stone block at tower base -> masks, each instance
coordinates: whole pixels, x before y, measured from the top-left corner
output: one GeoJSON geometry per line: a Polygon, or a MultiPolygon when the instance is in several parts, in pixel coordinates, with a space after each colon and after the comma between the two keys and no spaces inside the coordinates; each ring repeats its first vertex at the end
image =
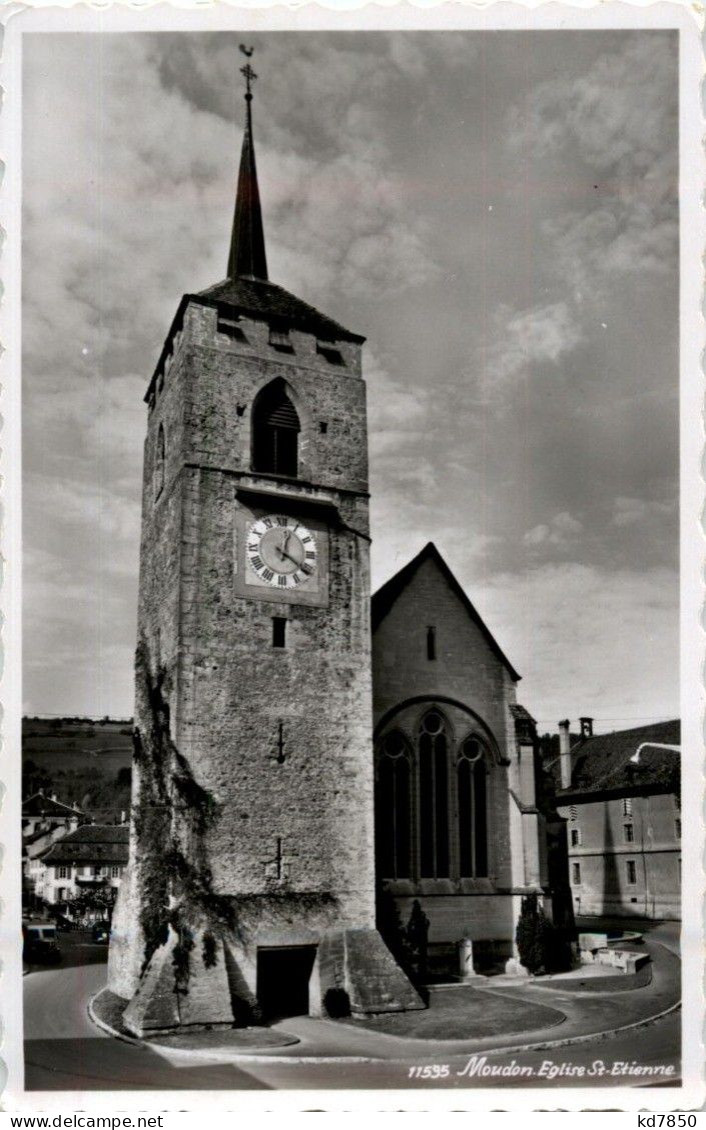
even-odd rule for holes
{"type": "MultiPolygon", "coordinates": [[[[201,937],[195,939],[187,984],[177,992],[174,963],[176,936],[171,930],[168,940],[154,953],[134,995],[123,1014],[124,1026],[136,1036],[201,1027],[240,1027],[260,1023],[261,1013],[256,995],[257,947],[246,948],[231,935],[218,939],[211,964],[206,965],[200,957],[201,937]]],[[[314,1016],[359,1016],[420,1009],[427,1007],[374,928],[360,927],[328,931],[321,935],[309,984],[309,1013],[314,1016]]]]}
{"type": "Polygon", "coordinates": [[[343,931],[345,950],[345,978],[352,1016],[422,1009],[427,1007],[410,981],[394,959],[377,930],[366,928],[353,928],[343,931]]]}
{"type": "Polygon", "coordinates": [[[222,1026],[233,1027],[237,1022],[232,1000],[228,966],[222,941],[216,943],[212,962],[206,964],[197,956],[191,961],[188,982],[180,992],[176,987],[174,960],[177,941],[175,933],[171,930],[168,940],[153,955],[136,992],[123,1014],[123,1023],[128,1030],[140,1037],[154,1033],[188,1028],[222,1026]]]}

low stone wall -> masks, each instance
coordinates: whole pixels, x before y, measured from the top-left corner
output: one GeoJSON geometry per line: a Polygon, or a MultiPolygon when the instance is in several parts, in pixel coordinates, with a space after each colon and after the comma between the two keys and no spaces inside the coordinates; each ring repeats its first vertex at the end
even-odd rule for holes
{"type": "Polygon", "coordinates": [[[596,964],[614,969],[619,973],[633,974],[645,964],[650,961],[650,957],[647,953],[638,951],[620,950],[606,946],[594,950],[580,949],[581,964],[596,964]]]}

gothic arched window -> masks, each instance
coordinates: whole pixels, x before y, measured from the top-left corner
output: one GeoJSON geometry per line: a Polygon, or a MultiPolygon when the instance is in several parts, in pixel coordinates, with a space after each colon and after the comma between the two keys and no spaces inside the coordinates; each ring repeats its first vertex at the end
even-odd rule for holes
{"type": "Polygon", "coordinates": [[[423,718],[420,726],[418,742],[419,762],[419,826],[420,874],[422,878],[449,877],[448,764],[448,742],[446,724],[440,713],[432,708],[423,718]]]}
{"type": "Polygon", "coordinates": [[[300,421],[295,407],[287,393],[287,387],[283,379],[278,378],[261,390],[256,399],[252,415],[252,465],[254,471],[298,477],[298,438],[300,430],[300,421]]]}
{"type": "Polygon", "coordinates": [[[165,437],[164,428],[161,423],[158,430],[155,465],[155,497],[159,497],[164,486],[165,476],[165,437]]]}
{"type": "Polygon", "coordinates": [[[380,748],[378,762],[378,785],[376,791],[377,812],[376,817],[376,838],[379,874],[384,878],[393,879],[409,878],[411,873],[411,793],[410,784],[411,770],[407,747],[404,739],[398,731],[391,731],[383,740],[380,748]]]}
{"type": "Polygon", "coordinates": [[[459,858],[460,877],[486,877],[488,872],[487,828],[487,772],[482,746],[476,738],[468,737],[462,744],[457,766],[459,858]]]}

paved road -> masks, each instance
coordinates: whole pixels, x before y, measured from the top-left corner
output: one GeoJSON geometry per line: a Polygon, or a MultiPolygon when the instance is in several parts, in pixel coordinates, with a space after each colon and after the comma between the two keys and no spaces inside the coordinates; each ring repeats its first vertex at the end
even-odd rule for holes
{"type": "MultiPolygon", "coordinates": [[[[410,1078],[414,1052],[410,1051],[405,1062],[294,1062],[290,1059],[270,1057],[268,1062],[225,1063],[206,1060],[200,1062],[175,1051],[165,1052],[112,1039],[95,1028],[86,1014],[87,1001],[105,982],[105,967],[99,964],[33,973],[25,978],[25,1043],[26,1089],[31,1090],[95,1090],[152,1089],[175,1090],[221,1089],[381,1088],[449,1086],[461,1088],[479,1086],[548,1085],[538,1073],[545,1059],[587,1069],[598,1060],[606,1066],[603,1076],[563,1075],[555,1082],[564,1085],[623,1085],[651,1080],[610,1074],[614,1062],[639,1060],[641,1065],[672,1064],[677,1078],[679,1070],[680,1013],[674,1014],[645,1028],[606,1040],[561,1049],[520,1053],[476,1053],[485,1056],[484,1066],[513,1064],[534,1069],[534,1076],[495,1077],[467,1072],[469,1053],[435,1051],[433,1063],[448,1066],[448,1075],[440,1082],[410,1078]]],[[[291,1029],[293,1023],[307,1025],[305,1019],[283,1025],[291,1029]]],[[[431,1062],[427,1054],[420,1065],[431,1062]]]]}
{"type": "Polygon", "coordinates": [[[76,967],[29,974],[24,979],[25,1051],[25,1088],[29,1090],[215,1089],[238,1089],[267,1088],[268,1084],[252,1078],[232,1065],[174,1064],[146,1047],[128,1044],[108,1037],[94,1026],[87,1016],[87,1002],[105,983],[105,965],[86,965],[76,967]]]}

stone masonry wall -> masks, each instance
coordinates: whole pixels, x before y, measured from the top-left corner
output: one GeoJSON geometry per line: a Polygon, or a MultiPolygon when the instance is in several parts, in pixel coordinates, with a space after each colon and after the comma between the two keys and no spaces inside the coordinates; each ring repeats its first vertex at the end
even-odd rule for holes
{"type": "MultiPolygon", "coordinates": [[[[181,510],[178,603],[165,605],[156,547],[150,559],[157,566],[155,587],[144,586],[140,625],[161,624],[162,653],[175,632],[179,657],[173,735],[198,784],[213,794],[219,816],[204,838],[215,892],[229,895],[276,896],[266,917],[276,931],[278,897],[285,893],[312,897],[333,894],[341,920],[359,926],[373,923],[373,826],[366,433],[364,384],[360,378],[359,348],[340,342],[345,365],[333,365],[316,352],[315,338],[292,331],[293,354],[281,354],[268,344],[268,325],[243,319],[244,343],[217,333],[216,310],[192,304],[186,312],[180,345],[152,415],[148,450],[155,441],[158,412],[169,412],[170,392],[183,405],[181,451],[173,449],[181,510]],[[245,564],[236,534],[237,488],[244,485],[326,499],[337,507],[343,522],[329,525],[329,594],[327,608],[277,604],[259,596],[236,597],[233,576],[245,564]],[[285,486],[274,476],[253,475],[250,465],[252,404],[258,391],[274,377],[285,377],[301,420],[299,483],[285,486]],[[290,621],[286,650],[271,647],[272,615],[283,615],[290,621]],[[284,762],[276,761],[279,724],[283,724],[284,762]],[[277,839],[281,845],[280,878],[276,876],[277,839]]],[[[308,916],[330,925],[331,912],[322,904],[308,916]]],[[[154,509],[150,517],[156,546],[165,538],[154,509]]],[[[176,419],[167,434],[178,435],[176,419]]]]}
{"type": "MultiPolygon", "coordinates": [[[[166,384],[162,381],[154,407],[145,410],[148,419],[143,459],[142,518],[138,614],[138,640],[143,641],[152,673],[164,667],[172,686],[172,702],[176,707],[178,683],[181,531],[183,503],[183,484],[180,471],[183,448],[183,409],[184,353],[177,347],[166,384]],[[158,493],[156,452],[160,424],[165,434],[164,486],[158,493]]],[[[109,956],[109,986],[120,995],[129,997],[136,989],[144,959],[144,939],[141,926],[141,913],[143,902],[141,858],[134,820],[131,824],[128,869],[116,903],[109,956]]],[[[134,760],[132,782],[132,812],[136,811],[141,785],[141,766],[134,760]]],[[[135,709],[135,726],[144,733],[149,727],[150,720],[141,716],[142,700],[138,694],[135,709]]]]}

